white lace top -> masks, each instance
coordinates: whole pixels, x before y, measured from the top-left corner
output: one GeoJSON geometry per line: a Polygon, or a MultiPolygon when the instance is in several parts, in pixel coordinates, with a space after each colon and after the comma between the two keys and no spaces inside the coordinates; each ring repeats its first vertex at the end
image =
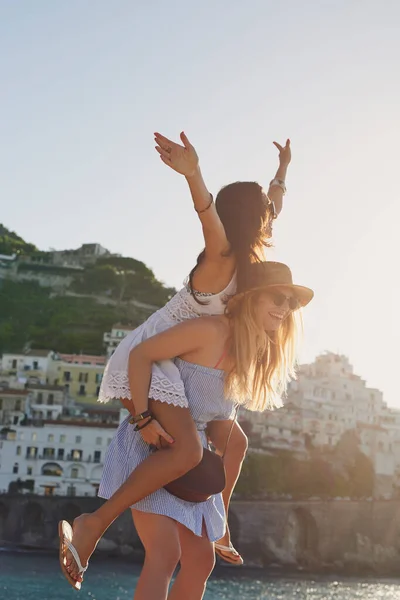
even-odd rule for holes
{"type": "MultiPolygon", "coordinates": [[[[131,396],[128,378],[128,361],[130,351],[142,341],[159,333],[183,321],[201,316],[217,315],[223,313],[226,301],[236,290],[236,276],[234,276],[226,288],[218,294],[209,294],[194,292],[202,304],[197,303],[186,284],[167,304],[149,317],[144,323],[134,330],[123,339],[110,359],[106,367],[98,398],[100,402],[107,402],[113,398],[119,399],[123,398],[131,400],[131,396]]],[[[152,371],[152,378],[149,393],[150,398],[184,407],[188,407],[183,384],[179,371],[172,359],[153,364],[152,371]]]]}

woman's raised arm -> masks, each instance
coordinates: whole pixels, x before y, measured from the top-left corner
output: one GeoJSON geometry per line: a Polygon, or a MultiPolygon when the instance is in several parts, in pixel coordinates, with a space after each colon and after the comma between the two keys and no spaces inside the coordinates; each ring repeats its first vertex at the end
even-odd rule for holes
{"type": "Polygon", "coordinates": [[[198,156],[196,151],[183,131],[180,136],[183,145],[177,144],[159,133],[155,133],[156,149],[162,161],[173,170],[183,175],[187,180],[192,197],[194,208],[198,214],[202,226],[205,244],[206,260],[220,263],[226,260],[224,256],[229,248],[224,228],[218,215],[210,193],[206,186],[200,169],[198,156]]]}

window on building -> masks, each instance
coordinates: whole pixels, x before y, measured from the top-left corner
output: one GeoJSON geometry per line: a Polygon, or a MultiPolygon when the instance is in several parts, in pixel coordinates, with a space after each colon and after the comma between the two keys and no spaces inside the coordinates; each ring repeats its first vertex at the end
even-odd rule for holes
{"type": "Polygon", "coordinates": [[[67,435],[63,434],[61,435],[60,436],[60,443],[65,443],[66,441],[66,436],[67,435]]]}
{"type": "Polygon", "coordinates": [[[97,451],[97,449],[94,453],[94,462],[96,463],[100,463],[101,459],[101,451],[97,451]]]}
{"type": "Polygon", "coordinates": [[[46,413],[46,418],[51,420],[53,415],[53,412],[48,410],[46,413]]]}
{"type": "Polygon", "coordinates": [[[67,372],[64,372],[63,378],[65,382],[71,381],[71,373],[66,371],[67,372]]]}
{"type": "Polygon", "coordinates": [[[76,443],[80,444],[82,441],[82,436],[76,436],[75,441],[76,443]]]}
{"type": "Polygon", "coordinates": [[[80,386],[78,394],[82,396],[86,395],[86,390],[85,385],[80,385],[80,386]]]}
{"type": "Polygon", "coordinates": [[[72,467],[71,472],[71,478],[78,478],[79,476],[79,469],[76,467],[72,467]]]}
{"type": "Polygon", "coordinates": [[[54,434],[49,434],[48,437],[48,442],[54,442],[54,434]]]}
{"type": "Polygon", "coordinates": [[[33,370],[39,370],[39,366],[38,361],[33,361],[33,370]]]}
{"type": "Polygon", "coordinates": [[[15,410],[17,411],[21,411],[21,407],[22,405],[21,400],[17,400],[15,404],[15,410]]]}
{"type": "Polygon", "coordinates": [[[59,448],[57,454],[58,461],[59,460],[63,460],[64,458],[64,450],[63,448],[59,448]]]}
{"type": "Polygon", "coordinates": [[[47,447],[43,449],[43,458],[47,459],[51,459],[55,457],[55,450],[56,449],[47,447]]]}
{"type": "Polygon", "coordinates": [[[79,379],[78,377],[79,382],[87,383],[88,381],[88,373],[84,373],[80,372],[79,375],[79,379]]]}
{"type": "Polygon", "coordinates": [[[96,445],[98,446],[102,445],[102,438],[100,437],[96,437],[96,445]]]}
{"type": "Polygon", "coordinates": [[[82,452],[81,450],[73,449],[71,453],[71,459],[74,461],[81,461],[82,459],[82,452]]]}
{"type": "Polygon", "coordinates": [[[100,384],[102,380],[102,375],[103,377],[102,373],[96,373],[95,378],[95,382],[96,384],[100,384]]]}
{"type": "Polygon", "coordinates": [[[48,405],[54,405],[54,393],[53,395],[52,393],[48,395],[47,402],[48,405]]]}
{"type": "Polygon", "coordinates": [[[27,475],[30,476],[32,475],[33,471],[32,467],[30,466],[28,466],[27,469],[27,475]]]}
{"type": "Polygon", "coordinates": [[[17,446],[16,450],[16,454],[17,456],[21,455],[21,446],[17,446]]]}
{"type": "Polygon", "coordinates": [[[13,360],[12,361],[12,367],[13,371],[15,369],[17,369],[17,360],[15,359],[13,360]]]}
{"type": "Polygon", "coordinates": [[[26,456],[27,459],[34,458],[36,458],[38,453],[38,448],[36,447],[27,447],[26,456]]]}
{"type": "Polygon", "coordinates": [[[36,403],[38,404],[42,404],[43,402],[43,396],[42,392],[39,392],[37,395],[36,403]]]}
{"type": "Polygon", "coordinates": [[[19,465],[18,463],[14,463],[13,470],[13,474],[18,474],[19,470],[19,465]]]}
{"type": "Polygon", "coordinates": [[[96,391],[96,396],[99,396],[100,390],[100,386],[97,386],[96,391]]]}

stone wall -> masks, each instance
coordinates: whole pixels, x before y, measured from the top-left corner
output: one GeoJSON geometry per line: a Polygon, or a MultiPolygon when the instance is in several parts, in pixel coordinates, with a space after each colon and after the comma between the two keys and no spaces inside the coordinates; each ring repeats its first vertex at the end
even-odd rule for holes
{"type": "MultiPolygon", "coordinates": [[[[338,501],[280,502],[242,502],[233,502],[230,517],[230,527],[233,541],[242,553],[247,564],[268,567],[279,565],[290,568],[303,568],[316,571],[327,570],[358,572],[365,570],[369,572],[397,574],[400,569],[400,503],[395,501],[367,502],[338,501]]],[[[72,520],[77,515],[95,510],[102,501],[96,498],[68,498],[2,495],[0,499],[0,544],[13,544],[23,546],[47,548],[58,548],[57,524],[60,519],[72,520]]],[[[141,544],[134,529],[129,511],[127,511],[109,529],[99,547],[99,551],[120,555],[141,555],[141,544]]]]}

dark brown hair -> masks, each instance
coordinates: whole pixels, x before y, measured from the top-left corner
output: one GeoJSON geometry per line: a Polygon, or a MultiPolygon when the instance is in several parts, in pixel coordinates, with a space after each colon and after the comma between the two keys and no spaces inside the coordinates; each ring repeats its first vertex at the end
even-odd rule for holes
{"type": "MultiPolygon", "coordinates": [[[[252,262],[263,260],[262,249],[271,246],[272,224],[274,213],[272,205],[262,187],[257,182],[236,182],[223,187],[219,192],[215,200],[216,209],[224,228],[230,247],[229,254],[234,254],[236,259],[237,287],[238,292],[244,290],[247,269],[252,262]]],[[[195,266],[189,274],[189,286],[192,294],[198,303],[203,304],[196,296],[193,289],[193,277],[197,267],[205,257],[205,249],[199,255],[195,266]]]]}

